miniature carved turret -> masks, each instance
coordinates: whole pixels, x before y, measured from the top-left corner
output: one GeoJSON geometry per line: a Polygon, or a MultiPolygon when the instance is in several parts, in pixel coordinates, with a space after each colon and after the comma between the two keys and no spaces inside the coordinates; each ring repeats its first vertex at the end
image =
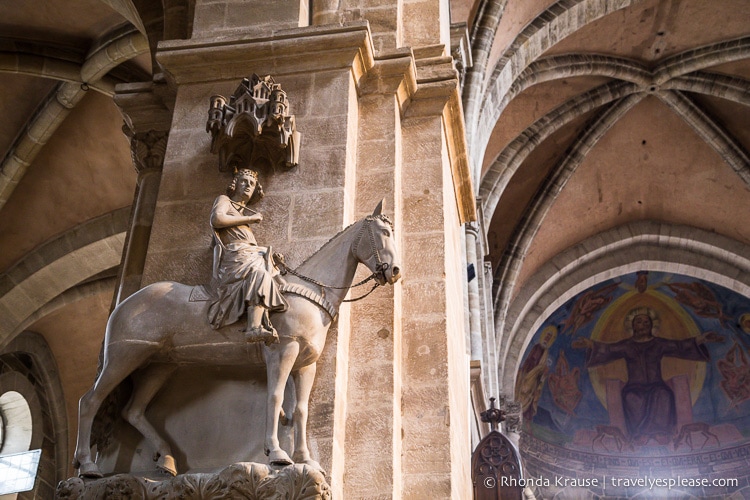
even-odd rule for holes
{"type": "Polygon", "coordinates": [[[238,87],[229,99],[219,95],[212,96],[206,129],[212,136],[211,151],[219,155],[219,171],[230,171],[236,168],[268,166],[274,169],[287,169],[297,166],[299,159],[299,147],[301,135],[296,129],[294,115],[288,114],[289,106],[286,92],[269,76],[260,77],[255,74],[250,78],[244,78],[238,87]]]}

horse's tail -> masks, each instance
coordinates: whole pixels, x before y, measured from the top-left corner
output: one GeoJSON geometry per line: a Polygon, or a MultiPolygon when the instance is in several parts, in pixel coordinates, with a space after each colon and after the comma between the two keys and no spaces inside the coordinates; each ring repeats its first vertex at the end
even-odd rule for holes
{"type": "MultiPolygon", "coordinates": [[[[92,423],[91,436],[91,446],[96,445],[98,453],[105,450],[110,443],[110,439],[113,434],[115,425],[120,416],[122,410],[129,399],[132,392],[132,382],[129,376],[115,388],[104,400],[100,406],[92,423]]],[[[94,380],[96,382],[103,371],[106,337],[101,346],[98,358],[97,372],[94,380]]]]}
{"type": "Polygon", "coordinates": [[[105,450],[109,444],[114,431],[115,425],[120,417],[122,410],[129,399],[132,392],[132,383],[128,377],[116,387],[105,399],[102,403],[92,424],[91,439],[91,446],[96,445],[99,452],[105,450]]]}

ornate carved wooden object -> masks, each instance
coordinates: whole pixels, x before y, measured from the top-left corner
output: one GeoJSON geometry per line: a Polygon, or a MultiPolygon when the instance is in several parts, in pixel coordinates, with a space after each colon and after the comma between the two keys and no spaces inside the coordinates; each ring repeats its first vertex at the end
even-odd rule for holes
{"type": "Polygon", "coordinates": [[[499,423],[505,420],[505,412],[495,407],[495,398],[490,398],[490,408],[481,414],[482,421],[490,423],[491,431],[477,446],[472,456],[472,474],[474,499],[479,500],[499,499],[516,500],[521,499],[523,488],[519,485],[519,481],[522,477],[522,471],[518,453],[511,441],[497,430],[499,423]]]}
{"type": "Polygon", "coordinates": [[[251,78],[244,78],[236,90],[228,99],[220,95],[212,96],[206,130],[212,135],[211,152],[219,155],[219,171],[231,171],[236,168],[251,167],[258,169],[268,165],[275,170],[294,168],[298,163],[301,135],[296,129],[294,115],[289,114],[289,104],[286,92],[269,76],[260,77],[254,73],[251,78]]]}

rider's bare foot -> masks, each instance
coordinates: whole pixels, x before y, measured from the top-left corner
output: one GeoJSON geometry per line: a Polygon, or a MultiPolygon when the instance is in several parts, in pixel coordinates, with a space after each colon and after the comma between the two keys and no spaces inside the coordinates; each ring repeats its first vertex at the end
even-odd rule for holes
{"type": "Polygon", "coordinates": [[[279,342],[279,338],[275,329],[269,330],[261,326],[256,327],[250,327],[244,331],[245,339],[248,343],[262,342],[268,345],[279,342]]]}

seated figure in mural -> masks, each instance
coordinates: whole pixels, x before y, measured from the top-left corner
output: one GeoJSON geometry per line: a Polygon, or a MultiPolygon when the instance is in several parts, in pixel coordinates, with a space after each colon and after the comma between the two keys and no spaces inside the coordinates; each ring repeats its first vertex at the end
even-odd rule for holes
{"type": "Polygon", "coordinates": [[[542,332],[539,342],[535,344],[519,370],[516,386],[516,396],[521,405],[524,422],[530,424],[537,410],[542,391],[549,374],[548,357],[548,352],[557,337],[557,329],[553,326],[548,326],[542,332]]]}
{"type": "Polygon", "coordinates": [[[212,208],[210,220],[214,235],[214,279],[217,295],[208,308],[208,320],[214,329],[237,322],[247,312],[246,341],[251,342],[261,341],[267,344],[278,342],[278,335],[269,320],[269,312],[286,310],[287,304],[274,277],[278,272],[273,264],[271,248],[258,246],[250,225],[263,221],[263,215],[247,207],[263,198],[264,194],[255,171],[243,168],[237,171],[227,189],[227,194],[218,196],[212,208]]]}
{"type": "Polygon", "coordinates": [[[586,366],[591,367],[608,363],[623,358],[626,363],[628,379],[621,392],[622,403],[629,436],[636,444],[644,445],[652,438],[660,444],[666,444],[675,432],[676,420],[675,400],[673,392],[663,379],[661,371],[661,362],[664,356],[697,361],[706,361],[710,358],[705,343],[724,341],[722,337],[713,332],[707,332],[697,337],[677,340],[653,336],[654,323],[658,321],[658,316],[654,310],[646,307],[640,307],[630,311],[625,320],[625,329],[632,332],[632,337],[613,343],[604,343],[581,337],[572,342],[573,348],[586,349],[586,366]]]}

